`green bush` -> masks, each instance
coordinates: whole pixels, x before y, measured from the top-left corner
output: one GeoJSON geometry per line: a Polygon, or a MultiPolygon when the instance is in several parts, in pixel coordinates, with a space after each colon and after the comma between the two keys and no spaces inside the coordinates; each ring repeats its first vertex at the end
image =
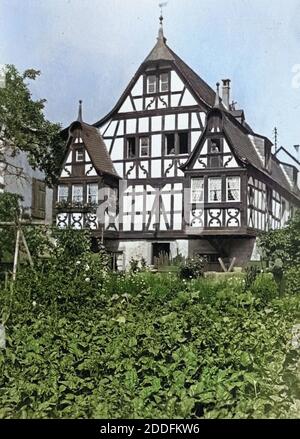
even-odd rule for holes
{"type": "Polygon", "coordinates": [[[246,267],[245,273],[246,272],[245,278],[245,282],[244,287],[245,291],[249,290],[252,286],[256,279],[259,274],[260,274],[261,270],[258,266],[254,265],[249,265],[251,266],[246,267]]]}
{"type": "Polygon", "coordinates": [[[285,228],[273,230],[261,234],[258,243],[264,259],[271,264],[277,259],[282,259],[285,268],[288,268],[292,266],[299,267],[300,265],[300,213],[298,210],[295,216],[285,228]]]}
{"type": "Polygon", "coordinates": [[[257,298],[261,299],[263,303],[267,303],[278,296],[278,286],[271,273],[263,273],[258,276],[257,277],[251,287],[250,290],[257,298]]]}
{"type": "Polygon", "coordinates": [[[104,249],[97,254],[90,252],[90,232],[68,229],[63,230],[54,230],[55,243],[50,250],[47,260],[36,260],[34,268],[28,267],[24,267],[19,270],[16,282],[14,288],[14,292],[16,299],[16,303],[22,306],[24,301],[28,304],[33,301],[42,306],[50,307],[55,315],[69,311],[76,311],[79,306],[84,306],[91,302],[92,304],[96,299],[96,292],[100,290],[109,271],[109,258],[104,249]]]}
{"type": "MultiPolygon", "coordinates": [[[[90,291],[96,298],[95,302],[84,301],[76,308],[66,306],[63,313],[54,314],[52,307],[38,302],[34,305],[31,297],[18,295],[19,307],[15,307],[7,325],[7,349],[0,353],[0,417],[5,418],[196,418],[241,418],[284,417],[293,401],[284,383],[283,371],[293,319],[290,311],[296,309],[295,302],[291,308],[287,299],[269,304],[268,309],[258,308],[251,293],[243,293],[241,281],[234,280],[219,282],[197,279],[191,282],[181,281],[175,276],[143,274],[122,275],[108,274],[100,289],[90,291]],[[108,283],[112,277],[116,287],[108,283]],[[123,291],[117,290],[122,283],[123,291]],[[155,288],[157,297],[153,298],[155,288]]],[[[45,277],[45,283],[38,288],[49,287],[45,277]]],[[[2,291],[0,301],[5,298],[2,291]]]]}
{"type": "MultiPolygon", "coordinates": [[[[107,268],[107,253],[93,254],[89,251],[89,236],[85,233],[67,230],[59,235],[45,262],[36,262],[34,270],[28,267],[20,270],[16,284],[5,290],[0,290],[0,307],[6,331],[6,349],[0,351],[0,418],[226,418],[262,418],[287,417],[294,397],[293,390],[287,387],[285,373],[287,359],[291,353],[290,345],[291,329],[300,313],[300,301],[297,295],[278,297],[276,284],[271,274],[258,275],[249,292],[245,291],[243,278],[209,280],[201,277],[182,279],[173,274],[144,272],[132,273],[112,273],[107,268]]],[[[201,274],[203,261],[195,266],[201,274]]]]}
{"type": "Polygon", "coordinates": [[[290,294],[300,294],[300,269],[295,267],[288,269],[287,271],[284,278],[285,288],[286,292],[290,294]]]}
{"type": "Polygon", "coordinates": [[[185,279],[188,280],[198,278],[203,276],[204,272],[205,263],[206,261],[204,257],[198,256],[193,257],[195,258],[190,258],[180,264],[178,274],[181,279],[185,279]]]}

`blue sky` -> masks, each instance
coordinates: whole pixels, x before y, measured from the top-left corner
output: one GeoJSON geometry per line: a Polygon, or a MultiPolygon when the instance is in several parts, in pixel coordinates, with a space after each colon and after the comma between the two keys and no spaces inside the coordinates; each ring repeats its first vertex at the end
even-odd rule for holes
{"type": "MultiPolygon", "coordinates": [[[[42,70],[42,75],[31,87],[34,98],[47,98],[46,114],[49,119],[67,125],[76,117],[78,100],[83,99],[84,119],[90,123],[97,121],[110,110],[139,66],[156,42],[159,12],[157,0],[0,0],[0,63],[14,63],[20,70],[35,68],[42,70]]],[[[164,12],[165,22],[164,27],[169,46],[212,86],[221,78],[231,78],[233,98],[245,111],[247,120],[255,130],[271,138],[274,125],[278,126],[279,142],[292,150],[292,145],[300,143],[300,79],[293,88],[293,68],[300,71],[300,0],[272,0],[170,0],[164,12]]]]}

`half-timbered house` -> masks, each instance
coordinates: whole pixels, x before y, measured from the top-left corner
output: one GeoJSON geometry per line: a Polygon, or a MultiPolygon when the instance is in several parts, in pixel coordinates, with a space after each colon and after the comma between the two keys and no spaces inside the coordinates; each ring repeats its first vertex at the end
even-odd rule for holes
{"type": "Polygon", "coordinates": [[[272,152],[272,142],[267,138],[254,132],[246,122],[244,111],[236,109],[234,103],[230,104],[230,79],[223,79],[221,98],[218,83],[216,92],[204,81],[177,55],[169,47],[164,36],[161,16],[159,34],[155,46],[141,65],[111,112],[92,126],[85,124],[80,120],[73,123],[69,129],[68,148],[57,192],[58,207],[62,210],[61,202],[89,202],[91,196],[97,204],[96,185],[105,184],[118,200],[115,211],[106,208],[103,221],[90,216],[87,205],[80,214],[72,205],[69,211],[55,211],[57,224],[82,227],[91,225],[98,234],[100,229],[107,248],[122,253],[125,267],[131,258],[144,257],[150,265],[161,251],[173,257],[180,254],[185,257],[204,253],[213,264],[220,257],[229,259],[235,257],[237,265],[243,265],[255,255],[255,241],[259,231],[283,226],[300,204],[300,193],[297,183],[297,169],[280,162],[272,152]]]}

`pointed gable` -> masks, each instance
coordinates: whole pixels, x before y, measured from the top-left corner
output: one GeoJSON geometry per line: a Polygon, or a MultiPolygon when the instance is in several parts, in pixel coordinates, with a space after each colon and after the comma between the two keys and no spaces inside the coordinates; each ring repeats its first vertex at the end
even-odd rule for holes
{"type": "MultiPolygon", "coordinates": [[[[88,160],[84,161],[90,161],[95,169],[92,171],[99,175],[108,175],[118,179],[120,179],[120,177],[116,171],[103,139],[97,128],[82,121],[82,102],[79,100],[79,111],[77,120],[72,123],[71,124],[68,129],[63,130],[62,135],[64,137],[68,136],[66,150],[62,168],[62,177],[66,177],[71,175],[72,153],[72,149],[75,148],[81,147],[85,150],[88,160]]],[[[93,175],[89,173],[86,175],[93,175]]]]}
{"type": "Polygon", "coordinates": [[[143,110],[140,108],[136,108],[130,97],[130,93],[136,92],[137,89],[141,95],[143,90],[142,77],[146,70],[153,65],[155,65],[159,62],[165,62],[171,69],[173,74],[172,77],[176,74],[184,84],[185,88],[181,105],[195,105],[200,102],[207,110],[213,106],[215,99],[215,91],[187,65],[166,43],[166,39],[163,35],[162,29],[160,29],[159,36],[155,45],[138,69],[116,104],[112,110],[104,117],[93,125],[99,127],[105,124],[114,114],[122,109],[122,112],[135,111],[143,110]]]}

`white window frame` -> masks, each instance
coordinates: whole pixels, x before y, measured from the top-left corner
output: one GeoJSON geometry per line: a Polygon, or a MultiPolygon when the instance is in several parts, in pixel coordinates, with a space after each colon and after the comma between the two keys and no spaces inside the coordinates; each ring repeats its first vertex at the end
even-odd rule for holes
{"type": "Polygon", "coordinates": [[[149,157],[150,155],[150,138],[147,136],[144,136],[140,137],[140,154],[139,154],[141,158],[144,157],[149,157]],[[142,154],[142,149],[145,148],[147,149],[147,154],[142,154]],[[147,140],[147,145],[143,145],[142,142],[144,141],[147,140]]]}
{"type": "Polygon", "coordinates": [[[58,188],[57,197],[57,201],[60,202],[66,202],[68,201],[69,191],[69,187],[66,185],[59,185],[58,188]],[[67,195],[66,199],[64,198],[65,199],[60,199],[61,196],[61,192],[62,188],[66,189],[67,195]]]}
{"type": "Polygon", "coordinates": [[[84,149],[77,149],[76,152],[76,162],[83,162],[85,159],[85,153],[84,149]],[[79,158],[79,154],[82,154],[82,158],[79,158]]]}
{"type": "Polygon", "coordinates": [[[222,178],[220,177],[209,177],[208,182],[208,202],[211,203],[221,203],[222,201],[222,178]],[[221,184],[220,185],[220,191],[221,197],[220,195],[220,200],[215,200],[211,199],[211,185],[212,181],[216,181],[214,180],[219,180],[221,184]]]}
{"type": "Polygon", "coordinates": [[[204,178],[202,177],[198,177],[196,178],[191,178],[191,195],[190,199],[192,204],[197,204],[204,203],[204,178]],[[197,193],[202,193],[202,194],[199,200],[194,200],[194,194],[197,193]],[[200,180],[200,187],[195,187],[195,183],[196,181],[199,182],[200,180]],[[200,192],[201,191],[203,192],[200,192]]]}
{"type": "Polygon", "coordinates": [[[91,203],[96,204],[98,203],[98,184],[96,183],[89,183],[91,184],[87,184],[87,203],[91,203]],[[95,187],[96,188],[95,201],[92,201],[89,199],[90,195],[90,189],[91,187],[95,187]]]}
{"type": "Polygon", "coordinates": [[[159,79],[160,79],[159,83],[160,81],[160,92],[169,92],[169,74],[167,73],[161,73],[159,79]],[[163,89],[164,84],[165,85],[167,85],[167,88],[165,89],[163,89]],[[161,79],[165,76],[166,78],[166,80],[161,79]]]}
{"type": "Polygon", "coordinates": [[[230,177],[226,177],[226,201],[232,203],[236,202],[236,203],[241,201],[241,178],[238,176],[228,176],[230,177]],[[235,189],[239,191],[239,195],[238,199],[234,200],[230,200],[229,197],[229,184],[228,186],[229,181],[233,181],[231,180],[237,180],[238,182],[238,189],[235,189]]]}
{"type": "Polygon", "coordinates": [[[156,75],[148,75],[147,78],[147,94],[153,94],[157,92],[157,79],[156,75]],[[153,90],[150,88],[153,87],[153,90]]]}
{"type": "Polygon", "coordinates": [[[75,184],[73,185],[72,186],[72,202],[75,203],[73,202],[78,203],[83,203],[83,185],[79,184],[75,184]],[[75,188],[78,188],[76,187],[81,187],[82,189],[82,196],[80,201],[74,199],[74,192],[75,188]]]}

